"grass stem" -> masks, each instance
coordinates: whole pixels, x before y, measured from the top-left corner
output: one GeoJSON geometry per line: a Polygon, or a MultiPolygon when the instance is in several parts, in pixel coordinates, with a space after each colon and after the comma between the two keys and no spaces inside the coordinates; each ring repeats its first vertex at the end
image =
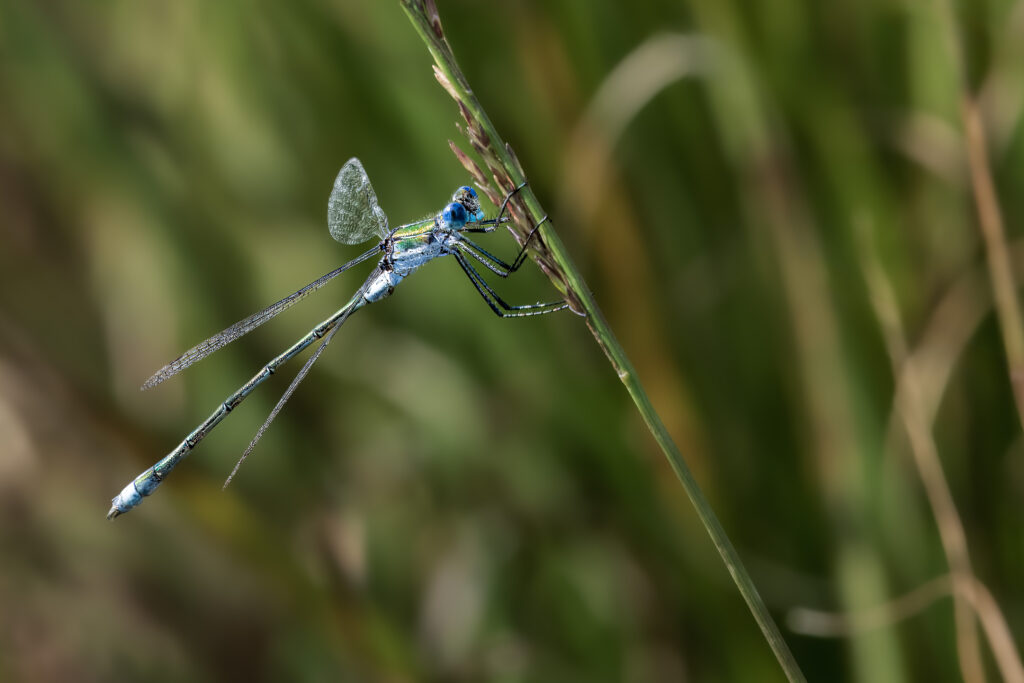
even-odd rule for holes
{"type": "MultiPolygon", "coordinates": [[[[792,682],[805,680],[802,673],[733,546],[652,404],[624,350],[619,343],[581,275],[549,222],[544,222],[532,244],[532,256],[558,289],[564,293],[573,310],[584,317],[588,327],[630,395],[647,427],[662,451],[693,504],[700,519],[787,677],[792,682]]],[[[467,137],[488,168],[500,192],[487,192],[492,201],[525,181],[526,177],[510,147],[504,143],[473,93],[446,40],[435,3],[431,0],[401,0],[404,9],[435,60],[435,76],[457,103],[465,121],[467,137]]],[[[517,209],[512,212],[519,224],[527,217],[529,225],[538,225],[546,215],[532,190],[528,186],[516,196],[517,209]]],[[[477,181],[484,179],[482,172],[469,157],[456,150],[457,155],[477,181]]],[[[523,241],[527,230],[517,238],[523,241]]]]}

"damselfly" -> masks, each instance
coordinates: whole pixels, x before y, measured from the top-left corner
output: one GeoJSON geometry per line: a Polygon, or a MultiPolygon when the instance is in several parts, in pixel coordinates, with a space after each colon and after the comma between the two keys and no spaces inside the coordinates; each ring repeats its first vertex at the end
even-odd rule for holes
{"type": "Polygon", "coordinates": [[[476,192],[469,186],[459,187],[443,210],[432,217],[390,229],[386,216],[379,206],[373,188],[359,160],[352,157],[338,173],[328,204],[328,224],[331,237],[344,244],[359,244],[375,236],[381,239],[376,246],[285,298],[231,326],[189,350],[154,374],[141,388],[148,390],[269,320],[343,272],[381,253],[377,267],[343,307],[274,359],[224,401],[170,453],[130,482],[113,500],[107,519],[112,519],[133,508],[154,491],[176,465],[194,449],[204,437],[256,388],[283,365],[317,340],[322,340],[266,419],[228,477],[228,483],[346,319],[358,309],[389,296],[400,282],[427,262],[442,256],[452,255],[494,313],[503,318],[544,314],[566,309],[566,301],[510,306],[483,279],[471,259],[501,277],[507,277],[522,265],[530,241],[545,217],[536,225],[513,262],[507,263],[471,241],[466,234],[491,232],[504,221],[503,214],[513,191],[503,202],[497,218],[485,221],[476,192]]]}

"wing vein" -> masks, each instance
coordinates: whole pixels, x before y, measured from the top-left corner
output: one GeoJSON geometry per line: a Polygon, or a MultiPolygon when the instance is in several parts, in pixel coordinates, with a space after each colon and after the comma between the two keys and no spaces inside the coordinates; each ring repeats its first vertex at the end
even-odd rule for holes
{"type": "Polygon", "coordinates": [[[381,250],[379,245],[310,283],[292,294],[234,324],[191,348],[156,372],[142,385],[141,390],[147,390],[161,383],[261,325],[293,305],[312,292],[318,289],[343,272],[375,255],[381,250]]]}
{"type": "MultiPolygon", "coordinates": [[[[222,488],[226,489],[244,462],[251,453],[260,439],[299,385],[306,376],[318,358],[347,319],[359,307],[353,305],[334,325],[325,336],[322,342],[294,378],[287,389],[259,429],[227,478],[222,488]]],[[[364,290],[365,286],[360,291],[364,290]]]]}

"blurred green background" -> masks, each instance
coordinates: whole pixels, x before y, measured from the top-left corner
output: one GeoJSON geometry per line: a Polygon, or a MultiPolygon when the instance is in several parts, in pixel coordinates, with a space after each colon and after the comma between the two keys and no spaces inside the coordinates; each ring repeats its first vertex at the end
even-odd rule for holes
{"type": "MultiPolygon", "coordinates": [[[[429,55],[394,0],[103,2],[0,0],[0,681],[210,680],[295,681],[779,681],[783,676],[673,475],[582,321],[568,313],[511,322],[494,318],[453,261],[441,261],[347,323],[226,492],[220,484],[300,364],[269,381],[221,425],[144,506],[112,524],[103,519],[111,495],[166,452],[259,367],[343,302],[371,268],[345,275],[296,308],[159,388],[139,394],[139,384],[182,350],[361,253],[331,241],[325,226],[325,203],[336,171],[349,156],[361,157],[394,224],[436,211],[468,177],[448,149],[458,111],[431,75],[429,55]]],[[[898,369],[918,359],[912,402],[948,478],[978,579],[991,591],[1019,647],[1024,629],[1024,453],[970,189],[959,108],[961,90],[940,3],[695,0],[439,2],[448,36],[477,96],[518,156],[811,681],[962,681],[946,554],[895,402],[898,369]],[[911,605],[891,602],[924,586],[935,589],[911,605]],[[808,610],[875,618],[834,623],[808,610]]],[[[1024,258],[1019,228],[1024,211],[1024,2],[993,0],[958,5],[952,20],[965,41],[967,80],[978,93],[1013,257],[1024,258]]],[[[554,289],[531,263],[510,281],[497,283],[511,303],[551,299],[554,289]]],[[[499,255],[515,253],[509,235],[483,237],[499,255]]],[[[989,645],[981,638],[981,666],[998,677],[989,645]]]]}

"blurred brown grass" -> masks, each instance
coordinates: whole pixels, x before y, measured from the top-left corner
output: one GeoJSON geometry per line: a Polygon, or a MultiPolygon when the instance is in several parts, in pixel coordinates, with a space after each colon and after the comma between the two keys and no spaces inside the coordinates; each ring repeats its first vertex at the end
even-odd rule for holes
{"type": "MultiPolygon", "coordinates": [[[[107,501],[129,477],[164,454],[224,396],[350,293],[357,273],[155,391],[137,394],[138,384],[179,351],[356,255],[328,239],[323,213],[333,174],[347,157],[361,157],[393,222],[432,212],[467,177],[446,146],[457,115],[396,3],[42,3],[3,0],[0,16],[0,680],[781,680],[781,674],[667,468],[590,336],[572,315],[517,322],[494,319],[453,263],[440,263],[347,323],[228,491],[218,486],[289,380],[277,377],[236,411],[142,509],[112,525],[103,519],[107,501]]],[[[782,618],[796,608],[834,612],[853,620],[950,573],[951,566],[895,408],[908,373],[916,375],[920,414],[960,519],[974,577],[990,591],[1012,634],[1024,633],[1020,432],[973,199],[959,104],[964,90],[975,92],[1011,257],[1021,236],[1024,2],[966,3],[951,16],[966,59],[962,83],[937,6],[926,3],[690,3],[440,3],[446,30],[478,97],[517,152],[676,440],[688,457],[769,605],[782,618]],[[863,244],[891,291],[891,320],[880,322],[863,244]],[[894,352],[892,318],[902,326],[905,360],[894,352]]],[[[786,633],[809,680],[962,680],[953,602],[943,592],[917,609],[832,638],[786,633]]],[[[510,301],[545,299],[551,286],[530,266],[501,289],[510,301]]],[[[999,676],[985,629],[977,651],[990,679],[999,676]]],[[[512,253],[511,239],[492,236],[496,252],[512,253]]]]}

